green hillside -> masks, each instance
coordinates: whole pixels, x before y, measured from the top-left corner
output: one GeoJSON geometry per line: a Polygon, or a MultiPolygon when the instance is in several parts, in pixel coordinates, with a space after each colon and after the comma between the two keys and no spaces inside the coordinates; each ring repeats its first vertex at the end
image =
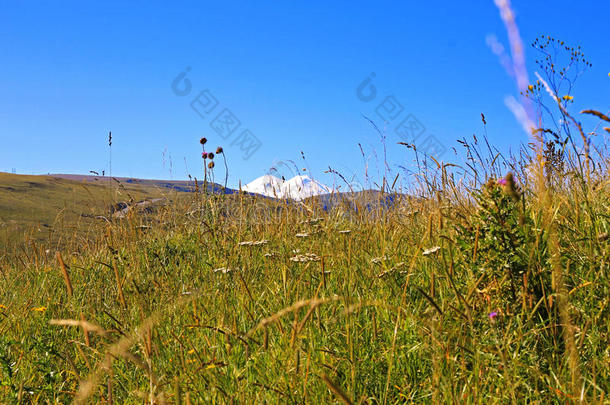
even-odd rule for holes
{"type": "Polygon", "coordinates": [[[94,182],[70,180],[52,176],[19,175],[0,172],[0,246],[6,246],[28,238],[40,241],[47,240],[57,231],[64,233],[68,230],[88,231],[104,220],[95,216],[109,216],[112,204],[119,201],[139,201],[145,199],[155,198],[170,194],[170,190],[158,188],[153,184],[133,184],[105,181],[94,182]]]}

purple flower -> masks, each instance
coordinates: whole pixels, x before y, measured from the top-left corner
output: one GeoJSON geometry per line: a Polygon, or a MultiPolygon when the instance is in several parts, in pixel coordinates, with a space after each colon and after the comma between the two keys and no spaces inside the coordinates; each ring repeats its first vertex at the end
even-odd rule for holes
{"type": "Polygon", "coordinates": [[[496,312],[492,312],[488,315],[490,319],[490,320],[495,321],[499,314],[496,312]]]}
{"type": "Polygon", "coordinates": [[[497,180],[497,182],[498,184],[503,186],[507,184],[507,182],[505,178],[501,178],[497,180]]]}

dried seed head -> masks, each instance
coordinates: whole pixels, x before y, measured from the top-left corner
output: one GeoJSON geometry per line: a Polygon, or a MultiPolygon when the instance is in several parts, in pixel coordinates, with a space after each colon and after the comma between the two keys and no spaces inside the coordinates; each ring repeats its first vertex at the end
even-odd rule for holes
{"type": "Polygon", "coordinates": [[[203,136],[200,140],[200,144],[203,145],[207,142],[207,139],[204,137],[203,136]]]}
{"type": "Polygon", "coordinates": [[[214,153],[210,152],[208,154],[208,159],[213,159],[214,157],[214,153]]]}
{"type": "Polygon", "coordinates": [[[213,161],[212,161],[208,163],[208,167],[209,169],[213,169],[215,165],[213,161]]]}
{"type": "Polygon", "coordinates": [[[217,146],[216,153],[217,154],[221,154],[223,153],[223,149],[220,145],[218,148],[217,146]]]}

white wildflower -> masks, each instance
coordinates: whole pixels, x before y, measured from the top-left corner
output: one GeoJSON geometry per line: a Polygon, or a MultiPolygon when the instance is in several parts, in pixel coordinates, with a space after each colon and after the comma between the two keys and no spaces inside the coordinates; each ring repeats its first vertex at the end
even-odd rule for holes
{"type": "Polygon", "coordinates": [[[232,269],[224,267],[222,267],[213,270],[214,273],[219,272],[223,274],[226,274],[233,271],[232,269]]]}
{"type": "Polygon", "coordinates": [[[425,256],[427,256],[435,253],[439,251],[442,248],[439,246],[436,246],[429,248],[423,251],[422,255],[425,256]]]}
{"type": "Polygon", "coordinates": [[[385,254],[384,256],[376,257],[372,259],[371,258],[371,263],[374,264],[378,264],[389,259],[388,258],[385,254]]]}
{"type": "Polygon", "coordinates": [[[262,239],[264,240],[252,241],[247,241],[239,242],[239,246],[255,246],[264,245],[268,243],[270,241],[262,239]]]}
{"type": "Polygon", "coordinates": [[[316,218],[310,219],[309,220],[301,221],[300,224],[306,224],[315,225],[324,220],[324,218],[320,217],[316,218]]]}
{"type": "Polygon", "coordinates": [[[319,261],[320,257],[315,254],[311,253],[306,253],[302,255],[300,255],[300,254],[290,258],[290,261],[296,262],[300,262],[319,261]]]}

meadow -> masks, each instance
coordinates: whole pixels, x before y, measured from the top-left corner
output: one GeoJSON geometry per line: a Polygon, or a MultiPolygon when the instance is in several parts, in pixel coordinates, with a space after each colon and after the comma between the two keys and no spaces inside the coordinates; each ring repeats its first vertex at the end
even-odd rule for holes
{"type": "Polygon", "coordinates": [[[1,257],[0,320],[0,401],[7,403],[298,403],[522,403],[606,403],[610,386],[608,248],[610,184],[608,180],[608,155],[600,155],[588,174],[571,169],[569,153],[562,157],[563,166],[546,164],[533,153],[516,160],[485,156],[480,142],[463,143],[470,158],[470,182],[457,181],[451,165],[431,164],[419,178],[417,189],[401,192],[389,189],[367,196],[357,193],[325,210],[316,198],[296,203],[241,194],[165,193],[172,202],[151,213],[131,211],[126,218],[77,225],[91,231],[72,238],[75,223],[66,229],[63,238],[31,240],[23,248],[5,252],[1,257]],[[391,196],[392,206],[374,202],[391,196]]]}
{"type": "MultiPolygon", "coordinates": [[[[396,177],[379,179],[380,189],[297,201],[268,198],[245,193],[223,194],[198,185],[195,192],[184,193],[135,184],[86,185],[72,180],[0,174],[0,232],[0,403],[304,403],[388,404],[405,403],[610,403],[610,273],[610,155],[607,148],[610,118],[597,110],[569,113],[573,96],[558,96],[565,72],[548,61],[546,77],[528,86],[526,96],[539,103],[541,95],[551,94],[553,113],[563,121],[558,127],[540,125],[515,155],[504,155],[483,137],[457,141],[462,161],[442,162],[403,142],[385,147],[409,148],[416,156],[418,170],[405,184],[396,177]],[[131,209],[123,216],[108,215],[110,206],[121,201],[134,202],[155,197],[168,201],[150,210],[131,209]],[[593,130],[583,130],[580,116],[597,120],[593,130]]],[[[226,168],[204,161],[205,178],[222,178],[226,168]]],[[[544,51],[552,38],[534,42],[544,51]]],[[[566,47],[573,57],[581,51],[566,47]]]]}

